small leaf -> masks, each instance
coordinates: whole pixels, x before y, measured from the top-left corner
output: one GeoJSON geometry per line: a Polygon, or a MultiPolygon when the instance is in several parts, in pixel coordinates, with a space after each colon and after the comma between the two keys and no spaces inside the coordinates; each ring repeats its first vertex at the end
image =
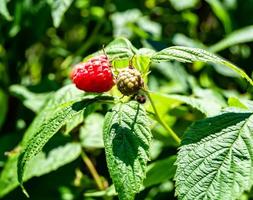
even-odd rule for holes
{"type": "Polygon", "coordinates": [[[9,89],[12,95],[20,99],[27,108],[37,113],[37,111],[38,113],[43,106],[48,99],[50,95],[50,93],[43,93],[37,94],[30,91],[26,88],[24,86],[18,85],[11,85],[9,89]]]}
{"type": "MultiPolygon", "coordinates": [[[[111,59],[115,59],[130,58],[137,52],[137,49],[132,45],[130,41],[125,38],[121,37],[119,37],[114,40],[106,46],[105,50],[109,57],[111,57],[111,59]]],[[[102,53],[101,50],[100,53],[102,53]]]]}
{"type": "Polygon", "coordinates": [[[248,26],[241,29],[233,31],[232,33],[228,35],[223,39],[217,43],[208,48],[210,49],[209,50],[213,52],[217,52],[225,49],[232,46],[239,44],[248,42],[252,42],[253,40],[253,26],[248,26]]]}
{"type": "Polygon", "coordinates": [[[146,178],[144,181],[144,185],[145,187],[149,187],[157,184],[162,183],[171,179],[174,177],[176,171],[176,167],[174,164],[176,160],[176,156],[170,156],[170,157],[154,162],[148,166],[147,171],[146,178]]]}
{"type": "Polygon", "coordinates": [[[180,11],[191,8],[194,8],[199,2],[199,0],[179,0],[181,1],[175,0],[169,0],[171,4],[175,10],[180,11]]]}
{"type": "Polygon", "coordinates": [[[149,127],[148,128],[149,123],[144,109],[141,105],[134,101],[124,104],[118,104],[111,110],[113,111],[107,113],[104,125],[104,140],[107,163],[111,177],[121,200],[133,200],[136,193],[139,193],[143,180],[145,177],[146,164],[149,158],[149,151],[151,139],[151,133],[149,127]]]}
{"type": "Polygon", "coordinates": [[[232,27],[230,17],[227,11],[223,5],[219,0],[205,0],[210,6],[213,11],[217,17],[222,23],[225,29],[226,33],[232,32],[231,31],[232,27]]]}
{"type": "Polygon", "coordinates": [[[48,0],[51,7],[51,12],[53,20],[53,23],[55,27],[59,27],[60,24],[64,15],[64,14],[70,6],[72,4],[73,0],[48,0]]]}
{"type": "Polygon", "coordinates": [[[12,17],[11,17],[7,8],[7,0],[1,0],[0,3],[0,14],[2,14],[5,18],[5,19],[9,21],[12,20],[12,17]]]}
{"type": "Polygon", "coordinates": [[[244,71],[233,64],[214,54],[208,52],[202,49],[196,48],[178,46],[174,46],[165,49],[159,52],[158,52],[152,56],[152,60],[156,62],[176,60],[180,62],[191,63],[197,61],[214,63],[215,64],[219,64],[227,67],[233,70],[248,81],[251,85],[253,85],[253,81],[252,80],[244,71]]]}
{"type": "Polygon", "coordinates": [[[253,101],[246,99],[240,99],[236,97],[230,97],[228,100],[228,102],[229,106],[234,107],[235,107],[248,110],[251,111],[253,111],[253,101]]]}
{"type": "Polygon", "coordinates": [[[176,193],[179,200],[206,199],[227,199],[232,200],[236,199],[245,191],[251,188],[253,181],[253,139],[252,135],[253,129],[253,120],[252,113],[246,112],[230,112],[195,122],[185,133],[178,155],[176,163],[177,167],[176,176],[176,193]]]}

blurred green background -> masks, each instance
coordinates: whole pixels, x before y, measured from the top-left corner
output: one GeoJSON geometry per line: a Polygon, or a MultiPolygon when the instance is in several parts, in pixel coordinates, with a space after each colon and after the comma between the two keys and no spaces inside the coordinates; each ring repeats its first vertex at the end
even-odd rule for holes
{"type": "MultiPolygon", "coordinates": [[[[52,91],[56,90],[69,83],[69,73],[73,64],[80,62],[84,57],[98,50],[118,36],[123,36],[129,39],[137,48],[146,47],[158,50],[174,45],[179,45],[203,48],[220,55],[234,63],[243,69],[251,77],[253,62],[253,0],[120,0],[0,0],[0,172],[7,168],[7,160],[16,150],[15,148],[21,139],[25,131],[52,91]]],[[[216,65],[212,66],[198,63],[183,65],[176,62],[152,65],[152,73],[149,77],[149,85],[151,89],[168,93],[189,95],[193,94],[202,96],[209,95],[221,104],[225,104],[228,96],[235,95],[239,97],[251,98],[252,89],[234,73],[216,65]],[[200,92],[200,88],[205,89],[205,93],[200,92]]],[[[83,199],[102,199],[102,197],[88,197],[83,194],[88,190],[95,190],[94,182],[82,162],[77,151],[70,161],[63,167],[58,166],[47,171],[44,176],[30,179],[26,184],[32,199],[58,199],[62,200],[83,199]]],[[[149,185],[135,198],[148,200],[155,199],[175,199],[173,182],[168,180],[162,182],[149,185]]],[[[203,116],[186,106],[182,106],[170,113],[173,117],[168,120],[175,130],[182,132],[193,121],[203,116]]],[[[161,127],[156,127],[157,134],[152,152],[152,160],[160,160],[176,153],[176,148],[169,142],[165,142],[161,127]]],[[[87,151],[100,174],[111,183],[106,166],[101,141],[96,141],[97,148],[87,151]]],[[[2,172],[0,176],[0,184],[7,184],[0,186],[0,195],[4,199],[9,200],[26,199],[19,188],[14,185],[4,192],[3,188],[7,188],[8,181],[2,172]]],[[[63,134],[53,138],[45,149],[46,154],[57,146],[67,145],[74,137],[63,134]]],[[[102,127],[92,127],[98,119],[103,121],[103,108],[99,108],[102,113],[93,115],[88,119],[91,126],[82,129],[97,130],[102,127]]],[[[251,193],[243,195],[242,199],[250,199],[251,193]]],[[[86,137],[84,147],[90,146],[86,137]]],[[[157,168],[162,171],[167,169],[157,168]]]]}

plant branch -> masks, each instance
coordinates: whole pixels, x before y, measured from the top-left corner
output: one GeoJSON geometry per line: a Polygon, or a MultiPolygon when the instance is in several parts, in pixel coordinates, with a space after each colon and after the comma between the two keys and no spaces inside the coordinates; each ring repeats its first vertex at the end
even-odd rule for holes
{"type": "Polygon", "coordinates": [[[82,151],[81,156],[83,161],[87,167],[95,181],[99,190],[104,190],[105,188],[103,183],[97,171],[92,162],[89,158],[84,151],[82,151]]]}
{"type": "Polygon", "coordinates": [[[179,144],[181,143],[181,139],[178,136],[164,121],[161,117],[159,113],[160,112],[158,112],[153,100],[152,99],[150,93],[146,90],[144,90],[148,97],[150,101],[152,107],[155,113],[156,118],[159,123],[164,127],[164,129],[168,131],[168,132],[175,141],[179,144]]]}

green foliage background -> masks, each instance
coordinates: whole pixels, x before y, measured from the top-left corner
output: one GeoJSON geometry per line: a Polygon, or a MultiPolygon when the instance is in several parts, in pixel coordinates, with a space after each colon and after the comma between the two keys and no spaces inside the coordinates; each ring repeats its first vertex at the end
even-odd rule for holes
{"type": "MultiPolygon", "coordinates": [[[[220,55],[240,67],[251,77],[253,58],[253,16],[253,0],[138,0],[107,0],[103,1],[93,0],[14,0],[10,1],[0,0],[0,188],[0,199],[26,199],[18,185],[16,171],[13,164],[19,152],[20,146],[25,145],[30,138],[29,134],[24,135],[28,127],[41,109],[47,107],[51,110],[54,105],[80,97],[71,93],[71,89],[60,91],[60,99],[51,99],[54,92],[70,83],[69,74],[72,66],[109,43],[116,37],[123,36],[127,38],[138,48],[147,47],[158,51],[173,45],[180,45],[190,47],[199,47],[220,55]]],[[[115,199],[113,187],[109,187],[112,183],[106,164],[104,146],[102,139],[102,128],[104,117],[110,106],[98,104],[86,107],[83,114],[74,118],[49,141],[28,169],[23,179],[28,180],[25,184],[32,199],[59,199],[64,200],[85,199],[115,199]],[[81,159],[82,150],[86,153],[109,188],[105,191],[99,191],[89,171],[81,159]]],[[[156,102],[159,113],[172,128],[181,136],[192,122],[218,114],[222,108],[229,106],[243,109],[247,108],[252,110],[252,87],[231,70],[216,64],[205,64],[197,62],[190,64],[183,64],[174,61],[154,64],[151,67],[152,72],[148,77],[149,88],[157,93],[152,93],[152,97],[156,102]]],[[[164,129],[156,123],[152,123],[152,133],[154,137],[151,148],[151,159],[142,191],[137,195],[135,199],[175,199],[175,184],[173,180],[175,173],[175,157],[177,150],[177,145],[164,129]]],[[[253,198],[253,192],[247,191],[240,198],[244,200],[253,198]]],[[[48,120],[44,115],[39,115],[40,121],[48,120]]],[[[148,102],[145,106],[148,111],[152,110],[148,102]]],[[[189,151],[182,148],[180,152],[189,151]]],[[[186,131],[191,133],[191,128],[186,131]]]]}

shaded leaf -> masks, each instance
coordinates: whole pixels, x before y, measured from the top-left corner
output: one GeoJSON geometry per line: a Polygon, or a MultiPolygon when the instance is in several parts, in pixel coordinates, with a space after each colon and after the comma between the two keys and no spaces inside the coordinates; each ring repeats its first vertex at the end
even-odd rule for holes
{"type": "Polygon", "coordinates": [[[6,116],[8,107],[8,103],[7,96],[4,92],[4,91],[0,89],[0,131],[2,126],[5,121],[6,116]]]}
{"type": "Polygon", "coordinates": [[[145,111],[141,105],[134,101],[124,104],[117,104],[106,116],[104,126],[104,140],[107,163],[111,177],[121,200],[133,200],[136,193],[139,193],[143,180],[145,177],[146,164],[149,158],[149,150],[152,135],[148,126],[149,123],[145,111]]]}
{"type": "Polygon", "coordinates": [[[11,85],[9,89],[12,95],[20,99],[27,108],[37,113],[37,112],[41,111],[40,110],[44,105],[50,96],[50,93],[38,94],[32,92],[23,86],[19,85],[11,85]]]}
{"type": "Polygon", "coordinates": [[[104,147],[103,138],[103,132],[104,116],[100,114],[96,113],[94,113],[90,115],[85,119],[85,124],[80,130],[80,138],[82,146],[88,148],[102,148],[104,147]]]}
{"type": "Polygon", "coordinates": [[[225,29],[226,33],[232,32],[231,31],[232,27],[230,17],[227,11],[224,7],[222,3],[218,0],[205,0],[210,6],[215,14],[219,19],[222,23],[225,29]]]}
{"type": "Polygon", "coordinates": [[[162,183],[171,179],[174,177],[176,171],[176,167],[174,164],[176,160],[176,156],[170,156],[168,158],[156,161],[149,165],[147,169],[146,178],[144,181],[144,185],[145,187],[149,187],[157,184],[162,183]]]}
{"type": "MultiPolygon", "coordinates": [[[[35,176],[40,176],[48,173],[59,168],[60,167],[76,159],[80,155],[81,149],[80,144],[74,143],[69,143],[65,145],[57,147],[48,152],[49,153],[41,152],[34,158],[30,161],[27,167],[26,173],[24,175],[24,182],[35,176]]],[[[0,176],[0,198],[7,194],[18,186],[19,184],[17,176],[17,170],[18,154],[10,156],[0,176]]]]}

